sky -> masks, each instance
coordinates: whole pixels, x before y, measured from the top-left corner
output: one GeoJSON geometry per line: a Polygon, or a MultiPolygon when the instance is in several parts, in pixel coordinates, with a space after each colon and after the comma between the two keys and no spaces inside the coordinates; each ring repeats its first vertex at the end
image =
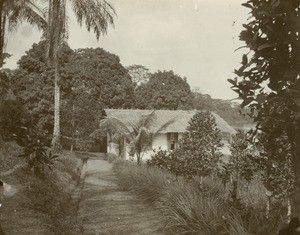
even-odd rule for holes
{"type": "MultiPolygon", "coordinates": [[[[102,36],[98,42],[94,34],[79,26],[72,12],[69,8],[69,37],[68,42],[71,48],[101,47],[106,50],[119,56],[123,66],[138,64],[145,66],[152,72],[159,70],[173,70],[175,74],[185,77],[192,88],[198,87],[202,93],[209,94],[214,98],[229,99],[236,98],[236,94],[230,89],[230,85],[227,81],[228,78],[234,78],[233,70],[239,68],[242,54],[242,50],[234,51],[239,47],[244,45],[238,38],[239,33],[242,29],[242,24],[247,22],[248,10],[240,5],[246,0],[107,0],[115,7],[117,14],[114,27],[109,27],[107,35],[102,36]]],[[[39,42],[42,34],[37,29],[26,24],[22,24],[16,31],[10,33],[8,37],[6,51],[13,56],[5,62],[7,68],[17,68],[17,62],[33,44],[39,42]]]]}

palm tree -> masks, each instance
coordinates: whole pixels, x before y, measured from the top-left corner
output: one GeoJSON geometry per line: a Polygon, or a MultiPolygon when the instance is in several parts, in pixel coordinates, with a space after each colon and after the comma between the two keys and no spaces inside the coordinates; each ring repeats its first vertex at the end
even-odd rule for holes
{"type": "Polygon", "coordinates": [[[154,137],[172,123],[174,122],[174,118],[170,119],[170,120],[159,127],[155,130],[150,130],[150,128],[155,122],[156,114],[154,109],[150,114],[142,116],[137,123],[132,123],[128,126],[123,122],[117,118],[111,117],[102,119],[100,123],[100,128],[93,133],[92,136],[95,136],[100,133],[108,133],[113,140],[116,141],[122,140],[124,137],[129,143],[129,147],[130,149],[129,154],[132,156],[136,156],[137,164],[140,165],[143,154],[151,145],[154,137]]]}
{"type": "Polygon", "coordinates": [[[4,53],[6,28],[10,30],[16,28],[20,22],[26,21],[33,25],[37,25],[39,29],[44,29],[46,26],[46,22],[45,17],[42,10],[36,5],[34,0],[0,0],[0,69],[3,65],[3,62],[6,56],[9,56],[4,53]]]}
{"type": "MultiPolygon", "coordinates": [[[[67,38],[67,24],[66,5],[68,0],[49,0],[48,13],[48,27],[44,34],[47,42],[46,56],[49,65],[54,67],[54,127],[53,132],[52,147],[57,150],[60,146],[60,89],[59,85],[60,77],[60,59],[61,48],[64,42],[67,38]]],[[[79,24],[85,23],[87,30],[89,31],[93,30],[96,35],[97,41],[101,34],[106,34],[107,30],[109,24],[113,25],[114,21],[114,17],[116,14],[114,8],[109,3],[104,0],[90,0],[86,1],[80,0],[69,0],[77,18],[79,24]]]]}

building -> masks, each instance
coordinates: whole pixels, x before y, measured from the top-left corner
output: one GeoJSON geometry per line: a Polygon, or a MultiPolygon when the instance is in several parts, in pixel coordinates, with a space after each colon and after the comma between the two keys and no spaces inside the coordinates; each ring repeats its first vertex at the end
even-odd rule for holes
{"type": "MultiPolygon", "coordinates": [[[[153,133],[157,133],[154,137],[152,142],[147,150],[143,152],[142,157],[143,160],[151,158],[150,157],[153,153],[153,149],[161,148],[161,149],[170,151],[176,148],[179,140],[189,124],[189,122],[198,110],[155,110],[155,115],[148,129],[153,133]],[[164,128],[160,127],[164,126],[164,128]]],[[[116,118],[126,125],[127,129],[131,131],[133,130],[132,125],[138,122],[143,116],[151,114],[154,110],[143,110],[121,109],[104,109],[107,118],[116,118]]],[[[225,154],[229,154],[229,144],[232,135],[237,132],[223,119],[215,113],[212,113],[216,120],[217,125],[221,132],[220,134],[221,140],[224,145],[222,152],[225,154]]],[[[107,153],[114,153],[125,159],[129,158],[128,150],[129,152],[128,143],[124,140],[118,143],[114,142],[108,134],[107,136],[107,153]]]]}

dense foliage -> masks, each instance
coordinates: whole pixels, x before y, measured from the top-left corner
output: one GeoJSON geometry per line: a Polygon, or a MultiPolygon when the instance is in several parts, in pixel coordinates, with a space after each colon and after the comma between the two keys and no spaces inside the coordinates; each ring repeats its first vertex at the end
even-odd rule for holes
{"type": "Polygon", "coordinates": [[[151,75],[151,74],[147,68],[145,66],[141,65],[133,65],[126,67],[127,70],[132,79],[132,81],[136,83],[136,85],[141,85],[142,83],[146,83],[148,82],[151,75]]]}
{"type": "Polygon", "coordinates": [[[222,145],[220,137],[220,131],[217,126],[214,116],[208,111],[203,111],[195,114],[190,121],[186,131],[183,135],[180,141],[179,146],[179,150],[182,155],[186,158],[191,168],[192,175],[199,175],[203,176],[211,174],[217,166],[220,158],[221,154],[220,150],[223,145],[222,145]]]}
{"type": "Polygon", "coordinates": [[[216,99],[212,98],[211,96],[206,94],[202,94],[198,92],[194,92],[193,95],[194,95],[193,102],[193,107],[198,110],[202,110],[213,111],[217,113],[219,115],[229,124],[235,128],[239,129],[243,129],[244,124],[245,125],[252,124],[252,119],[248,116],[249,110],[246,108],[241,109],[240,105],[237,103],[232,102],[228,100],[216,99]]]}
{"type": "Polygon", "coordinates": [[[171,110],[182,109],[187,109],[192,108],[192,93],[190,87],[185,78],[182,78],[174,73],[173,71],[158,71],[150,76],[148,83],[143,83],[136,88],[135,92],[136,108],[143,109],[167,109],[171,110]]]}
{"type": "Polygon", "coordinates": [[[130,76],[128,74],[127,70],[121,65],[119,57],[100,48],[92,49],[94,48],[89,48],[85,49],[80,49],[76,50],[66,67],[67,80],[73,85],[68,87],[77,86],[84,86],[89,91],[89,96],[94,97],[96,101],[106,108],[131,108],[134,102],[134,98],[133,94],[134,90],[134,86],[130,76]]]}
{"type": "Polygon", "coordinates": [[[31,127],[31,117],[29,112],[25,109],[23,107],[12,92],[13,91],[9,90],[6,95],[4,101],[0,103],[0,140],[1,138],[6,141],[10,141],[14,139],[14,135],[18,135],[20,133],[21,127],[25,126],[30,127],[31,127]]]}
{"type": "Polygon", "coordinates": [[[147,161],[148,165],[153,165],[164,168],[177,175],[181,175],[189,177],[198,176],[205,176],[217,171],[217,169],[221,154],[220,150],[222,145],[219,135],[220,131],[217,127],[214,116],[210,112],[204,111],[195,114],[190,121],[187,130],[179,141],[179,147],[172,152],[169,153],[162,150],[155,152],[151,160],[147,161]]]}
{"type": "MultiPolygon", "coordinates": [[[[293,193],[293,208],[295,215],[299,215],[300,211],[300,134],[300,105],[299,101],[300,87],[300,50],[299,29],[300,21],[299,17],[300,1],[298,0],[285,1],[281,0],[250,0],[242,5],[250,9],[250,18],[240,35],[240,40],[244,41],[249,53],[243,55],[241,67],[235,71],[237,78],[228,80],[232,85],[232,89],[237,92],[239,96],[243,101],[242,106],[248,105],[251,109],[254,120],[258,123],[259,129],[265,133],[264,138],[271,141],[275,138],[283,138],[287,135],[288,141],[295,149],[290,156],[291,165],[295,174],[295,181],[293,193]]],[[[268,161],[277,161],[276,155],[268,154],[268,161]]]]}
{"type": "Polygon", "coordinates": [[[262,133],[258,137],[258,141],[256,142],[256,146],[259,150],[259,158],[254,156],[254,161],[257,167],[262,173],[262,179],[265,187],[271,192],[273,197],[283,199],[283,201],[290,201],[293,190],[294,184],[294,174],[292,166],[293,147],[289,141],[286,134],[282,134],[282,135],[272,139],[266,138],[266,134],[262,133]]]}
{"type": "MultiPolygon", "coordinates": [[[[98,127],[103,108],[129,108],[133,106],[134,100],[134,85],[126,70],[120,63],[119,58],[115,55],[107,52],[100,48],[94,49],[80,49],[73,51],[65,44],[60,58],[61,62],[61,79],[60,83],[61,93],[61,121],[62,125],[61,130],[64,137],[71,138],[87,139],[92,132],[98,127]]],[[[53,128],[53,81],[49,78],[49,74],[53,73],[53,69],[46,64],[44,53],[45,45],[44,41],[34,45],[19,61],[19,69],[9,72],[10,87],[13,89],[17,97],[25,108],[31,111],[33,122],[36,128],[45,133],[51,133],[53,128]]]]}
{"type": "MultiPolygon", "coordinates": [[[[31,111],[34,126],[42,133],[52,133],[53,127],[53,101],[54,97],[53,82],[51,78],[49,78],[49,74],[53,74],[53,68],[47,65],[44,53],[45,47],[45,42],[41,42],[38,44],[33,44],[32,48],[18,61],[19,68],[8,73],[10,79],[11,89],[13,89],[17,97],[25,108],[31,111]]],[[[69,47],[65,45],[63,51],[61,58],[61,65],[63,69],[68,61],[72,52],[72,51],[69,47]]],[[[66,89],[62,89],[62,93],[66,93],[66,89]]]]}
{"type": "Polygon", "coordinates": [[[232,180],[236,181],[239,179],[245,179],[248,183],[252,180],[254,175],[257,171],[257,165],[253,164],[253,158],[259,153],[249,141],[249,136],[244,132],[240,131],[232,137],[232,142],[231,140],[230,148],[231,154],[228,161],[225,165],[226,172],[228,172],[232,178],[232,180]]]}

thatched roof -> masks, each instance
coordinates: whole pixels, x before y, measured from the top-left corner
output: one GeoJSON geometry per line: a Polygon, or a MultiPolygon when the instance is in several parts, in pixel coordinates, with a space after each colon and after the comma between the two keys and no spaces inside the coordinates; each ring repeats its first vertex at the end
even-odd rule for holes
{"type": "MultiPolygon", "coordinates": [[[[153,123],[149,129],[154,132],[156,131],[167,122],[171,123],[162,130],[158,132],[162,133],[166,133],[173,132],[181,133],[185,132],[188,125],[188,123],[198,110],[155,110],[155,117],[153,123]]],[[[108,118],[112,117],[118,119],[124,123],[130,130],[131,123],[137,123],[141,118],[143,116],[151,114],[154,110],[145,110],[123,109],[105,109],[105,112],[108,118]]],[[[224,133],[233,134],[237,132],[223,119],[217,114],[212,112],[213,116],[215,117],[218,128],[224,133]]]]}

